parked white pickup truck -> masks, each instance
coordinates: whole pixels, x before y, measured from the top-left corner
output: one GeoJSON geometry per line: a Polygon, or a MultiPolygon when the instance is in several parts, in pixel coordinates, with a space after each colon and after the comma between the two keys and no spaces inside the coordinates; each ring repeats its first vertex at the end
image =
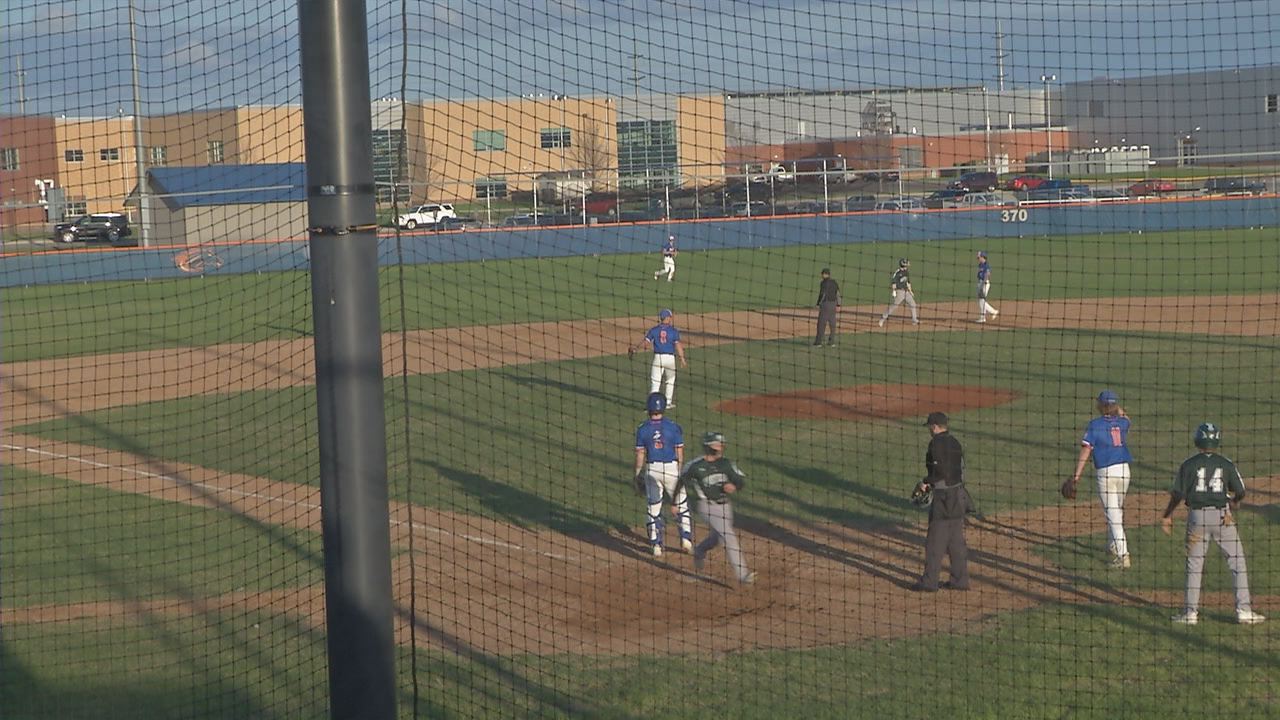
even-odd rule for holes
{"type": "Polygon", "coordinates": [[[457,215],[452,205],[447,203],[427,204],[421,205],[410,211],[397,217],[397,226],[411,230],[419,226],[434,225],[444,218],[456,218],[457,215]]]}

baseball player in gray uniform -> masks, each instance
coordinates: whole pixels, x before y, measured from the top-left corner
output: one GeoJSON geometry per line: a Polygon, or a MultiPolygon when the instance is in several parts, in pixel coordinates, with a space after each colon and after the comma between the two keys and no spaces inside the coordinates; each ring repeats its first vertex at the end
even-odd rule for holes
{"type": "Polygon", "coordinates": [[[901,258],[898,263],[898,267],[891,279],[891,287],[893,298],[891,303],[884,312],[879,320],[878,325],[883,328],[885,323],[900,304],[906,303],[911,312],[913,324],[918,325],[919,321],[916,302],[914,296],[909,276],[910,261],[905,258],[901,258]]]}
{"type": "Polygon", "coordinates": [[[678,492],[687,492],[697,498],[696,510],[711,529],[706,538],[693,549],[694,570],[702,572],[705,555],[724,540],[728,562],[740,584],[753,584],[757,578],[757,573],[748,570],[734,528],[734,512],[729,497],[746,486],[746,477],[736,464],[724,456],[724,435],[713,431],[704,434],[702,442],[704,455],[685,466],[679,478],[678,492]]]}
{"type": "Polygon", "coordinates": [[[1173,617],[1172,621],[1177,624],[1194,625],[1198,623],[1198,609],[1204,559],[1210,539],[1218,544],[1232,574],[1235,593],[1236,620],[1241,624],[1259,624],[1266,618],[1252,610],[1249,590],[1245,555],[1233,513],[1245,496],[1245,489],[1242,478],[1234,463],[1217,452],[1221,439],[1221,429],[1214,423],[1202,423],[1194,433],[1194,442],[1199,451],[1181,464],[1160,526],[1165,534],[1171,534],[1173,513],[1179,504],[1186,503],[1189,509],[1186,534],[1186,582],[1183,612],[1173,617]]]}

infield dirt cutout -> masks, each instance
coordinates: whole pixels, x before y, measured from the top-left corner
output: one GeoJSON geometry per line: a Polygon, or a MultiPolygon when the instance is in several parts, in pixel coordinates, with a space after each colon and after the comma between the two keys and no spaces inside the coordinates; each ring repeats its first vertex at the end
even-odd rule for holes
{"type": "Polygon", "coordinates": [[[721,412],[755,417],[836,420],[894,420],[918,415],[922,417],[933,411],[954,412],[1002,405],[1021,396],[1016,392],[979,386],[883,384],[869,384],[860,386],[745,396],[718,403],[714,409],[721,412]]]}
{"type": "MultiPolygon", "coordinates": [[[[983,518],[970,526],[972,592],[910,593],[921,566],[925,520],[879,524],[764,520],[741,514],[738,525],[749,564],[761,574],[758,585],[740,589],[730,580],[722,550],[709,557],[705,576],[694,574],[690,557],[672,550],[660,561],[649,557],[641,525],[573,535],[400,503],[391,506],[397,641],[459,653],[708,654],[763,648],[798,648],[838,645],[862,638],[976,630],[986,617],[1047,602],[1097,603],[1176,608],[1182,591],[1128,591],[1102,583],[1082,582],[1034,554],[1035,547],[1103,530],[1101,513],[1091,497],[1057,505],[1055,477],[1044,507],[983,518]]],[[[309,339],[129,353],[5,364],[1,378],[6,416],[0,462],[46,475],[168,501],[205,506],[259,523],[320,530],[320,490],[312,486],[229,473],[156,458],[16,434],[8,429],[24,423],[154,400],[307,384],[315,377],[309,339]]],[[[919,328],[905,323],[875,328],[880,306],[843,309],[840,332],[998,331],[1003,327],[1095,329],[1250,336],[1275,335],[1280,324],[1280,295],[1002,302],[999,322],[974,328],[971,302],[926,305],[919,328]]],[[[651,317],[442,329],[385,336],[385,374],[443,372],[619,354],[654,322],[651,317]],[[548,341],[569,336],[583,339],[579,344],[548,341]]],[[[103,624],[160,615],[277,612],[321,628],[325,620],[322,587],[312,586],[204,598],[168,597],[0,609],[0,624],[96,619],[103,624]]],[[[997,405],[1017,397],[1001,388],[864,386],[793,394],[792,414],[859,420],[916,416],[933,409],[952,411],[997,405]]],[[[781,309],[676,317],[691,348],[736,342],[808,337],[814,322],[812,309],[781,309]]],[[[1126,525],[1154,524],[1165,501],[1164,493],[1130,493],[1126,503],[1126,525]]],[[[1277,478],[1255,478],[1249,489],[1255,505],[1280,500],[1277,478]]],[[[761,399],[724,400],[718,409],[762,416],[761,399]]],[[[1228,593],[1205,596],[1204,607],[1230,608],[1228,593]]],[[[1277,607],[1276,596],[1257,596],[1254,605],[1264,613],[1277,607]]],[[[620,489],[616,501],[642,513],[636,498],[620,489]]],[[[1131,573],[1146,572],[1140,555],[1131,573]]]]}

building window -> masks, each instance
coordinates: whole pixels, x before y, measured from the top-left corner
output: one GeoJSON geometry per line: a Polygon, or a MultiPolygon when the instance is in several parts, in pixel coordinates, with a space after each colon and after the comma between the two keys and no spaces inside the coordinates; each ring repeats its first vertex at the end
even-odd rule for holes
{"type": "Polygon", "coordinates": [[[545,128],[540,131],[540,145],[542,149],[548,149],[567,148],[571,147],[571,134],[569,128],[545,128]]]}
{"type": "Polygon", "coordinates": [[[1097,100],[1089,100],[1087,106],[1088,116],[1092,118],[1099,118],[1106,117],[1105,110],[1105,101],[1097,100]]]}
{"type": "Polygon", "coordinates": [[[100,161],[120,161],[120,148],[103,148],[99,150],[100,161]]]}
{"type": "Polygon", "coordinates": [[[493,177],[484,177],[478,178],[475,182],[476,199],[497,198],[505,198],[508,194],[507,182],[505,177],[499,176],[493,177]]]}
{"type": "Polygon", "coordinates": [[[84,161],[84,153],[82,149],[69,149],[64,151],[64,158],[67,163],[79,163],[84,161]]]}
{"type": "Polygon", "coordinates": [[[224,153],[224,143],[220,140],[209,140],[207,144],[207,155],[208,165],[223,164],[225,158],[224,153]]]}
{"type": "Polygon", "coordinates": [[[1265,102],[1266,113],[1275,113],[1280,112],[1280,95],[1274,94],[1267,94],[1265,102]]]}
{"type": "Polygon", "coordinates": [[[77,218],[87,214],[87,201],[68,201],[64,207],[63,218],[77,218]]]}
{"type": "Polygon", "coordinates": [[[163,166],[167,164],[167,147],[163,146],[153,146],[149,148],[149,164],[153,166],[163,166]]]}
{"type": "Polygon", "coordinates": [[[11,171],[19,170],[19,148],[0,148],[0,170],[11,171]]]}
{"type": "Polygon", "coordinates": [[[478,152],[495,151],[504,151],[506,146],[506,135],[504,130],[475,130],[473,133],[473,143],[474,151],[478,152]]]}
{"type": "Polygon", "coordinates": [[[640,120],[617,123],[619,174],[623,184],[632,187],[646,187],[653,188],[679,184],[677,165],[678,152],[674,120],[640,120]]]}

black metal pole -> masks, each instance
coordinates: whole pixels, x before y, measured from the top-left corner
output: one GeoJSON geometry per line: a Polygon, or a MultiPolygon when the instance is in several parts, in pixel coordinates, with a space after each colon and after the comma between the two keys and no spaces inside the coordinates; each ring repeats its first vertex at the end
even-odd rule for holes
{"type": "Polygon", "coordinates": [[[388,502],[379,303],[366,3],[362,0],[298,0],[315,349],[331,717],[336,719],[389,720],[396,716],[388,502]]]}

